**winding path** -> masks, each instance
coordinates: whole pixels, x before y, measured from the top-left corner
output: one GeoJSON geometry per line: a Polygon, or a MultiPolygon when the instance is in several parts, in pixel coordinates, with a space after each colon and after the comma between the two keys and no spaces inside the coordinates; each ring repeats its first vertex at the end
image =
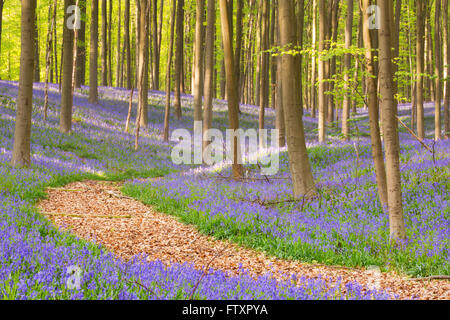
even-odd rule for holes
{"type": "Polygon", "coordinates": [[[378,274],[378,282],[373,282],[373,275],[368,270],[308,264],[274,258],[252,249],[244,248],[227,241],[221,241],[201,234],[192,226],[183,224],[175,217],[156,212],[151,208],[133,199],[123,196],[120,192],[120,184],[111,182],[85,181],[70,184],[61,189],[49,189],[47,199],[40,202],[38,207],[43,214],[58,227],[71,232],[79,237],[99,243],[122,259],[127,260],[138,254],[146,254],[148,261],[160,260],[167,263],[191,263],[200,269],[210,263],[210,267],[236,275],[246,270],[254,277],[272,272],[279,280],[287,275],[298,274],[298,277],[316,278],[320,276],[334,282],[340,277],[343,284],[354,281],[364,284],[378,283],[380,289],[396,294],[401,299],[409,299],[413,297],[424,299],[450,299],[450,282],[443,280],[428,280],[424,281],[410,280],[405,277],[391,273],[378,274]]]}

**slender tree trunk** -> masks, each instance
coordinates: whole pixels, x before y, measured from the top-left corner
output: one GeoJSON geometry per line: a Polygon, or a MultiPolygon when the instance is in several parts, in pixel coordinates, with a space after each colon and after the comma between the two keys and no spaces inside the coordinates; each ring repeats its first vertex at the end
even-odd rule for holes
{"type": "Polygon", "coordinates": [[[108,54],[107,23],[107,0],[102,0],[101,4],[102,18],[102,30],[101,51],[101,55],[102,77],[102,85],[107,87],[108,83],[108,54]]]}
{"type": "Polygon", "coordinates": [[[424,29],[425,1],[416,0],[417,7],[417,12],[416,19],[417,23],[416,28],[417,32],[416,41],[416,74],[417,79],[416,88],[417,119],[417,134],[420,139],[424,139],[425,135],[424,124],[424,94],[423,96],[424,78],[423,76],[424,72],[424,29]]]}
{"type": "Polygon", "coordinates": [[[241,62],[242,40],[242,24],[243,14],[244,0],[237,0],[236,24],[236,37],[235,60],[235,79],[236,85],[238,88],[239,101],[241,101],[240,89],[241,75],[241,62]]]}
{"type": "Polygon", "coordinates": [[[206,132],[211,129],[212,123],[212,111],[213,89],[214,60],[214,47],[215,33],[216,13],[215,0],[208,0],[207,10],[208,14],[207,19],[206,42],[205,65],[205,72],[204,91],[205,95],[204,100],[203,129],[203,151],[208,146],[210,142],[209,138],[205,136],[206,132]]]}
{"type": "Polygon", "coordinates": [[[79,88],[85,84],[86,62],[86,23],[87,19],[86,14],[86,0],[79,0],[79,5],[81,13],[81,20],[80,29],[77,31],[78,35],[77,47],[76,70],[76,75],[75,88],[79,88]]]}
{"type": "MultiPolygon", "coordinates": [[[[350,109],[351,101],[349,81],[350,81],[350,74],[349,74],[351,66],[351,54],[347,53],[344,58],[344,95],[342,115],[342,133],[344,140],[349,140],[349,129],[348,124],[350,109]]],[[[347,19],[345,33],[345,48],[350,49],[352,45],[352,38],[353,16],[353,0],[347,0],[347,19]]]]}
{"type": "MultiPolygon", "coordinates": [[[[283,104],[290,168],[293,184],[293,192],[295,198],[300,198],[305,196],[309,196],[315,193],[315,187],[311,169],[306,148],[302,118],[303,114],[303,110],[300,104],[300,97],[297,90],[299,78],[297,74],[300,71],[298,57],[288,54],[284,54],[281,59],[282,87],[283,104]]],[[[279,14],[280,36],[281,47],[291,47],[297,44],[295,11],[294,2],[290,0],[279,0],[279,14]]],[[[298,14],[304,14],[303,11],[298,14]]]]}
{"type": "MultiPolygon", "coordinates": [[[[0,58],[1,56],[1,48],[2,30],[3,14],[4,1],[6,0],[0,0],[0,58]]],[[[0,80],[1,78],[1,73],[0,75],[0,80]]]]}
{"type": "Polygon", "coordinates": [[[88,102],[94,104],[98,103],[98,16],[99,12],[98,7],[98,0],[92,0],[91,7],[91,14],[90,37],[90,52],[89,75],[89,97],[88,102]]]}
{"type": "Polygon", "coordinates": [[[31,145],[31,126],[33,91],[34,54],[34,27],[36,0],[22,0],[21,11],[21,46],[20,69],[20,74],[18,94],[17,108],[15,120],[14,143],[11,163],[13,167],[22,167],[31,165],[30,155],[31,145]]]}
{"type": "Polygon", "coordinates": [[[174,90],[175,95],[174,100],[174,108],[175,116],[177,120],[181,119],[182,114],[181,103],[181,93],[182,71],[183,67],[182,65],[183,61],[184,39],[184,0],[179,0],[178,2],[176,27],[177,33],[176,31],[177,37],[176,43],[175,66],[174,83],[175,87],[174,90]]]}
{"type": "Polygon", "coordinates": [[[170,72],[171,74],[172,64],[173,49],[174,39],[175,20],[176,16],[176,4],[177,6],[176,0],[173,0],[172,7],[172,12],[170,26],[170,39],[168,57],[166,75],[166,99],[165,110],[164,125],[164,129],[163,138],[165,142],[169,141],[169,127],[170,111],[171,79],[170,72]]]}
{"type": "Polygon", "coordinates": [[[54,61],[55,76],[55,80],[58,84],[60,81],[59,82],[58,64],[58,51],[57,46],[58,48],[57,33],[57,26],[56,28],[57,23],[56,19],[57,15],[57,10],[58,0],[54,0],[53,13],[53,22],[55,27],[54,30],[54,55],[55,63],[54,61]]]}
{"type": "Polygon", "coordinates": [[[34,43],[35,41],[34,50],[34,55],[35,59],[34,66],[34,82],[40,82],[40,70],[39,55],[40,57],[39,48],[39,41],[38,22],[38,16],[39,15],[35,14],[34,27],[34,43]]]}
{"type": "Polygon", "coordinates": [[[155,90],[159,90],[159,81],[160,59],[160,52],[158,34],[158,2],[157,0],[153,0],[153,6],[152,10],[153,14],[152,13],[153,21],[153,76],[153,89],[155,90]]]}
{"type": "Polygon", "coordinates": [[[72,128],[72,113],[73,97],[72,86],[73,62],[74,54],[73,56],[74,42],[74,32],[67,27],[68,16],[67,9],[69,6],[74,5],[74,0],[64,0],[64,7],[65,17],[63,41],[63,45],[64,49],[62,61],[62,70],[61,93],[61,102],[60,125],[60,131],[64,133],[69,133],[72,128]]]}
{"type": "Polygon", "coordinates": [[[108,47],[107,51],[108,55],[108,62],[107,60],[108,68],[107,66],[108,72],[108,86],[112,86],[113,85],[112,78],[112,72],[113,74],[112,65],[112,10],[113,12],[112,0],[109,0],[108,24],[108,37],[107,35],[108,42],[108,47]]]}
{"type": "MultiPolygon", "coordinates": [[[[268,21],[269,15],[269,0],[263,0],[262,2],[261,35],[261,53],[260,88],[259,111],[259,128],[260,130],[264,129],[265,110],[268,106],[268,85],[269,81],[268,77],[269,65],[269,57],[267,52],[269,45],[268,21]]],[[[264,144],[265,138],[261,133],[259,136],[259,147],[264,149],[265,145],[264,144]]]]}
{"type": "MultiPolygon", "coordinates": [[[[282,56],[276,57],[277,64],[277,68],[276,81],[277,85],[276,90],[277,90],[276,99],[276,127],[279,131],[279,146],[283,148],[286,144],[286,128],[284,115],[283,98],[283,92],[282,87],[283,83],[282,78],[283,78],[282,69],[282,56]]],[[[279,14],[279,4],[277,7],[276,36],[276,43],[278,47],[282,47],[281,46],[280,24],[278,22],[279,14]]]]}
{"type": "MultiPolygon", "coordinates": [[[[202,74],[203,50],[203,43],[202,32],[203,20],[205,4],[205,0],[198,0],[196,8],[196,25],[195,32],[194,67],[194,84],[193,88],[194,102],[194,121],[195,125],[202,121],[202,100],[203,78],[202,74]]],[[[199,132],[195,127],[194,131],[199,132]]]]}
{"type": "MultiPolygon", "coordinates": [[[[239,120],[238,107],[239,103],[234,80],[234,54],[231,33],[231,27],[229,22],[231,13],[228,11],[227,0],[220,0],[220,10],[222,34],[223,41],[226,79],[227,84],[226,84],[228,99],[228,110],[230,130],[239,130],[239,120]]],[[[240,143],[236,136],[233,145],[233,156],[232,167],[233,177],[236,181],[243,177],[243,168],[239,158],[240,143]]]]}
{"type": "Polygon", "coordinates": [[[445,64],[444,71],[444,77],[445,81],[444,84],[445,88],[444,97],[444,138],[448,139],[450,132],[450,121],[449,117],[450,101],[450,55],[449,50],[450,42],[448,32],[449,24],[448,26],[449,12],[448,14],[449,9],[448,0],[443,0],[443,43],[444,41],[443,47],[444,55],[443,53],[444,60],[443,64],[445,64]]]}
{"type": "Polygon", "coordinates": [[[132,87],[132,65],[131,56],[130,35],[130,0],[125,0],[124,26],[124,42],[126,53],[126,72],[127,84],[127,88],[129,91],[132,87]]]}
{"type": "Polygon", "coordinates": [[[400,168],[399,153],[400,149],[398,132],[397,111],[397,104],[394,98],[393,72],[391,48],[392,44],[391,36],[395,31],[391,29],[391,22],[393,18],[390,13],[394,11],[388,7],[393,5],[391,0],[379,0],[378,3],[380,10],[381,20],[379,34],[380,56],[379,61],[380,87],[382,115],[382,120],[385,145],[386,155],[386,170],[388,197],[388,206],[390,230],[390,237],[392,241],[396,242],[401,239],[406,239],[406,234],[403,213],[400,168]]]}
{"type": "Polygon", "coordinates": [[[375,72],[373,49],[377,49],[372,46],[372,36],[376,30],[372,31],[369,28],[368,24],[370,20],[368,9],[370,4],[370,0],[362,0],[362,10],[364,17],[364,23],[362,32],[365,49],[365,62],[366,72],[374,77],[367,77],[367,92],[368,100],[369,120],[372,156],[374,161],[374,165],[379,198],[382,205],[383,209],[387,208],[388,201],[386,175],[380,134],[379,119],[379,108],[377,90],[378,77],[375,72]]]}
{"type": "MultiPolygon", "coordinates": [[[[332,47],[334,47],[337,40],[339,21],[338,12],[339,14],[339,0],[333,0],[331,10],[331,22],[329,30],[330,30],[330,35],[329,39],[333,41],[332,47]]],[[[334,121],[335,108],[335,104],[334,95],[332,94],[327,97],[327,105],[328,103],[327,112],[327,121],[331,126],[334,121]]],[[[336,55],[330,59],[329,64],[329,71],[327,75],[327,79],[333,79],[336,72],[336,55]]],[[[327,90],[334,93],[334,82],[330,81],[327,86],[327,90]]]]}
{"type": "Polygon", "coordinates": [[[49,79],[49,75],[51,72],[51,68],[50,70],[51,65],[52,55],[52,47],[53,49],[52,43],[53,29],[55,26],[52,19],[52,11],[53,7],[52,3],[49,3],[48,19],[47,24],[48,22],[47,40],[46,53],[46,73],[45,78],[44,101],[44,113],[43,117],[45,122],[47,119],[48,101],[49,79]]]}
{"type": "Polygon", "coordinates": [[[441,84],[441,39],[441,32],[440,27],[441,23],[440,19],[441,13],[441,0],[435,0],[435,73],[435,102],[435,139],[436,141],[441,139],[441,84]]]}
{"type": "Polygon", "coordinates": [[[121,60],[121,0],[119,0],[118,3],[118,18],[117,37],[117,41],[116,62],[117,65],[116,68],[116,87],[120,87],[121,85],[120,79],[121,77],[121,67],[123,64],[121,60]]]}
{"type": "Polygon", "coordinates": [[[318,136],[319,142],[323,143],[326,139],[326,125],[327,107],[325,93],[325,65],[326,63],[323,59],[323,52],[325,49],[325,44],[327,31],[327,27],[326,23],[327,19],[327,15],[326,11],[328,0],[319,0],[319,52],[318,75],[318,79],[319,83],[318,90],[318,107],[319,111],[318,128],[319,135],[318,136]]]}
{"type": "Polygon", "coordinates": [[[148,64],[149,28],[148,16],[150,8],[150,4],[145,0],[140,0],[139,20],[140,18],[139,29],[139,46],[138,44],[139,52],[138,50],[139,56],[139,75],[138,79],[139,101],[139,110],[140,114],[138,118],[137,116],[136,123],[137,127],[146,127],[148,123],[148,64]],[[144,78],[140,79],[141,75],[144,78]]]}
{"type": "Polygon", "coordinates": [[[311,91],[310,95],[311,117],[316,118],[317,100],[316,77],[317,55],[316,57],[317,51],[317,46],[316,42],[317,36],[316,37],[317,31],[317,0],[313,0],[312,25],[312,46],[313,52],[311,58],[312,61],[311,66],[311,91]]]}

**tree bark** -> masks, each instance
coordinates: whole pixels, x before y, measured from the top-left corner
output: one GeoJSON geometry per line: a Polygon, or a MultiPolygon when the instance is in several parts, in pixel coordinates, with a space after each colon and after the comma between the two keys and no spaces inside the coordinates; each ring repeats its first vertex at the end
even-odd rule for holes
{"type": "Polygon", "coordinates": [[[80,28],[78,31],[77,51],[76,66],[76,75],[75,88],[79,88],[85,84],[86,60],[86,23],[87,19],[86,14],[86,0],[78,0],[81,13],[81,21],[80,28]]]}
{"type": "Polygon", "coordinates": [[[392,58],[391,47],[392,49],[392,42],[391,37],[394,30],[391,29],[391,22],[393,18],[390,14],[393,10],[388,7],[393,5],[392,0],[379,0],[378,3],[380,10],[381,20],[379,32],[380,57],[379,62],[380,88],[382,115],[382,120],[386,154],[386,170],[388,197],[388,206],[390,230],[390,239],[395,242],[406,238],[406,234],[403,213],[400,168],[399,153],[400,149],[398,133],[397,110],[397,104],[394,98],[394,92],[392,58]]]}
{"type": "MultiPolygon", "coordinates": [[[[228,110],[230,130],[239,130],[239,122],[238,107],[239,103],[234,80],[234,54],[231,33],[231,28],[229,22],[229,18],[231,14],[228,10],[227,4],[227,0],[220,0],[220,10],[222,34],[223,41],[226,79],[226,84],[228,99],[228,110]]],[[[232,168],[233,177],[236,181],[243,177],[243,168],[240,162],[238,150],[240,149],[238,138],[234,138],[234,142],[232,168]]]]}
{"type": "Polygon", "coordinates": [[[124,44],[126,52],[126,72],[127,84],[127,88],[129,91],[132,87],[132,69],[130,38],[130,0],[125,0],[124,26],[124,44]]]}
{"type": "Polygon", "coordinates": [[[214,49],[215,31],[216,15],[215,0],[208,0],[207,10],[208,14],[207,20],[206,41],[205,66],[205,72],[204,91],[205,95],[204,100],[203,128],[203,151],[207,147],[210,142],[208,138],[204,134],[211,128],[212,124],[212,111],[213,89],[214,60],[214,49]]]}
{"type": "Polygon", "coordinates": [[[317,99],[316,78],[317,56],[316,57],[317,51],[317,46],[316,42],[317,38],[317,0],[313,0],[312,25],[312,46],[313,52],[311,58],[312,62],[311,63],[311,88],[310,99],[311,117],[316,118],[316,112],[317,106],[316,108],[317,99]]]}
{"type": "Polygon", "coordinates": [[[170,76],[172,65],[172,57],[173,53],[174,35],[175,22],[176,12],[176,0],[173,0],[172,7],[172,12],[170,26],[170,39],[168,57],[166,75],[166,99],[165,110],[164,125],[164,129],[163,138],[165,142],[169,141],[169,129],[170,107],[170,99],[171,91],[170,93],[171,85],[171,76],[170,76]]]}
{"type": "Polygon", "coordinates": [[[417,134],[420,139],[424,139],[425,135],[424,124],[424,97],[423,93],[424,83],[424,76],[423,78],[424,70],[424,25],[425,5],[425,1],[416,0],[417,13],[416,16],[416,28],[417,32],[416,41],[416,74],[417,79],[416,88],[417,119],[417,134]]]}
{"type": "Polygon", "coordinates": [[[34,66],[34,82],[40,82],[40,70],[39,55],[40,57],[39,48],[39,41],[38,22],[38,18],[37,14],[35,14],[34,27],[34,43],[35,41],[34,50],[34,55],[35,59],[34,66]]]}
{"type": "MultiPolygon", "coordinates": [[[[261,130],[265,128],[264,122],[265,114],[265,110],[268,106],[268,87],[269,81],[268,77],[269,65],[269,57],[267,52],[269,45],[268,21],[269,15],[269,0],[263,0],[262,3],[261,31],[261,48],[260,55],[261,53],[260,87],[259,110],[259,129],[261,130]]],[[[265,148],[264,142],[265,138],[261,133],[259,136],[259,148],[265,148]]]]}
{"type": "Polygon", "coordinates": [[[93,104],[98,103],[98,0],[92,0],[91,7],[91,14],[90,37],[90,52],[89,75],[89,97],[88,101],[93,104]]]}
{"type": "Polygon", "coordinates": [[[327,24],[326,26],[327,17],[326,8],[328,0],[319,0],[319,52],[318,75],[318,107],[319,111],[318,128],[318,138],[320,143],[325,142],[326,138],[326,125],[327,107],[325,93],[325,65],[326,63],[323,59],[323,52],[325,48],[325,44],[327,31],[327,24]]]}
{"type": "Polygon", "coordinates": [[[378,78],[375,72],[373,49],[377,49],[372,46],[372,36],[368,26],[369,20],[369,14],[368,9],[370,4],[370,0],[362,0],[362,10],[365,23],[364,23],[362,32],[365,49],[365,65],[367,73],[374,77],[367,77],[367,92],[368,100],[369,120],[371,143],[371,150],[374,163],[375,172],[379,198],[383,209],[386,209],[388,204],[386,173],[383,155],[382,145],[380,136],[379,117],[379,109],[377,88],[378,78]]]}
{"type": "Polygon", "coordinates": [[[11,163],[13,167],[25,167],[31,164],[30,156],[31,144],[31,124],[33,97],[33,83],[34,61],[34,25],[36,4],[36,0],[22,0],[21,11],[21,46],[20,69],[20,74],[17,106],[14,136],[14,143],[11,163]]]}
{"type": "MultiPolygon", "coordinates": [[[[344,95],[342,115],[342,133],[344,141],[349,139],[349,131],[348,122],[349,118],[351,101],[349,81],[350,81],[350,76],[349,74],[351,66],[351,54],[347,53],[344,57],[344,95]]],[[[347,50],[351,48],[352,42],[353,13],[353,0],[347,0],[347,19],[345,33],[345,47],[347,50]]]]}
{"type": "Polygon", "coordinates": [[[73,94],[72,89],[73,61],[74,55],[73,51],[74,47],[74,31],[69,29],[67,26],[67,22],[68,18],[67,9],[69,6],[74,5],[74,0],[64,0],[64,7],[65,17],[63,41],[63,46],[64,48],[62,62],[62,70],[61,93],[61,102],[60,125],[60,131],[64,133],[69,133],[72,129],[72,116],[73,94]]]}
{"type": "Polygon", "coordinates": [[[182,72],[183,68],[182,63],[183,63],[184,37],[184,0],[179,0],[178,2],[176,27],[177,33],[176,31],[177,36],[176,45],[175,64],[174,85],[175,85],[174,92],[174,110],[175,116],[177,120],[181,119],[182,114],[181,103],[181,92],[182,72]]]}
{"type": "Polygon", "coordinates": [[[440,39],[441,35],[440,27],[441,21],[440,22],[441,10],[441,0],[435,0],[435,73],[435,102],[435,139],[436,141],[441,139],[441,77],[442,79],[441,70],[441,43],[440,39]]]}
{"type": "Polygon", "coordinates": [[[101,55],[102,77],[102,85],[107,87],[108,83],[108,54],[107,23],[107,0],[102,0],[101,4],[102,20],[102,30],[101,51],[101,55]]]}
{"type": "MultiPolygon", "coordinates": [[[[196,25],[195,32],[194,67],[194,75],[193,73],[194,81],[193,91],[194,99],[194,121],[196,125],[202,121],[202,100],[203,78],[202,74],[203,52],[203,34],[202,29],[205,4],[205,0],[198,0],[196,7],[196,25]]],[[[193,131],[197,132],[196,130],[193,131]]]]}
{"type": "MultiPolygon", "coordinates": [[[[290,168],[293,184],[293,191],[295,199],[311,195],[315,193],[315,187],[311,169],[306,148],[302,118],[303,114],[303,110],[301,106],[298,91],[298,57],[287,54],[283,54],[281,59],[282,89],[282,94],[289,160],[290,168]]],[[[279,0],[279,14],[280,36],[281,47],[285,48],[295,46],[298,40],[296,33],[296,23],[294,2],[290,0],[279,0]]],[[[298,14],[305,14],[301,12],[298,14]]]]}
{"type": "Polygon", "coordinates": [[[448,139],[450,132],[450,121],[449,117],[450,101],[450,57],[449,50],[450,42],[448,34],[448,27],[449,29],[448,21],[449,17],[448,10],[449,12],[448,0],[443,0],[443,43],[444,41],[443,48],[444,53],[443,55],[444,59],[444,63],[446,66],[444,69],[444,77],[445,81],[444,84],[445,88],[444,97],[444,138],[448,139]]]}

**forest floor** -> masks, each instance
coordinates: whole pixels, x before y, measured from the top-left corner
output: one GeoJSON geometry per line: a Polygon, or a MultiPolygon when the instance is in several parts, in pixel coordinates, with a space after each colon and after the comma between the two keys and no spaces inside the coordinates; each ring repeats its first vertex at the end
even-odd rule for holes
{"type": "Polygon", "coordinates": [[[202,234],[194,227],[183,223],[175,217],[155,211],[153,208],[120,193],[122,183],[112,182],[85,181],[72,183],[63,188],[47,189],[48,198],[39,202],[38,207],[45,216],[57,226],[80,237],[102,245],[119,257],[125,260],[130,260],[137,255],[144,254],[147,261],[162,261],[167,264],[191,264],[202,270],[215,269],[236,276],[246,273],[255,278],[267,274],[269,270],[277,280],[286,280],[295,275],[313,279],[324,278],[330,285],[340,280],[343,292],[345,285],[355,281],[368,287],[396,294],[399,299],[417,298],[434,300],[439,299],[445,300],[450,299],[450,281],[440,280],[411,279],[393,272],[383,273],[364,268],[354,268],[303,263],[275,258],[258,251],[238,245],[229,241],[219,240],[202,234]]]}
{"type": "MultiPolygon", "coordinates": [[[[360,108],[352,124],[353,140],[345,143],[340,140],[338,124],[330,127],[327,144],[315,143],[317,120],[305,113],[304,122],[309,157],[319,196],[303,203],[293,202],[289,198],[292,191],[287,153],[281,150],[278,174],[267,179],[259,174],[256,165],[245,166],[249,180],[236,182],[226,178],[231,168],[225,163],[212,168],[173,164],[170,152],[176,141],[163,142],[164,92],[149,92],[149,125],[141,130],[139,151],[134,151],[134,128],[136,106],[134,102],[130,132],[124,132],[129,100],[129,90],[99,87],[100,104],[87,103],[87,87],[75,90],[72,134],[64,134],[59,131],[59,112],[60,96],[57,85],[50,85],[48,119],[43,118],[44,84],[35,84],[33,95],[32,137],[32,166],[18,170],[11,165],[18,83],[0,80],[0,299],[284,299],[393,299],[398,298],[449,299],[449,282],[409,279],[450,274],[448,191],[450,187],[450,141],[433,142],[433,104],[426,104],[425,121],[428,136],[425,142],[434,152],[430,154],[400,126],[401,153],[400,157],[405,217],[408,239],[398,247],[389,243],[388,217],[379,205],[370,150],[367,112],[360,108]],[[81,287],[75,290],[68,285],[73,265],[81,269],[81,287]],[[375,265],[382,271],[381,275],[370,267],[375,265]]],[[[192,96],[182,95],[183,118],[171,121],[171,129],[192,129],[193,117],[192,96]]],[[[229,126],[226,101],[214,100],[213,128],[224,130],[229,126]]],[[[240,122],[242,129],[257,128],[258,107],[242,105],[240,122]]],[[[399,105],[399,116],[409,125],[409,105],[399,105]]],[[[269,129],[274,127],[275,111],[268,108],[266,123],[269,129]]]]}

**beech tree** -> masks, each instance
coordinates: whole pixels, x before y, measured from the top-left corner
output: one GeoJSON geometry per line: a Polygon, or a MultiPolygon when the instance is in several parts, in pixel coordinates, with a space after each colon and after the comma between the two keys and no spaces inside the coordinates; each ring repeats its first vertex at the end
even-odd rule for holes
{"type": "Polygon", "coordinates": [[[63,42],[64,52],[63,50],[62,67],[61,96],[60,128],[60,131],[64,133],[69,133],[72,128],[72,116],[73,94],[72,90],[73,70],[73,62],[74,54],[73,56],[74,40],[74,26],[69,24],[69,18],[68,7],[74,5],[74,0],[64,0],[64,8],[65,12],[63,42]]]}
{"type": "MultiPolygon", "coordinates": [[[[230,17],[231,13],[228,11],[227,0],[220,0],[220,10],[224,55],[226,78],[226,85],[228,100],[228,110],[230,129],[235,130],[239,129],[239,120],[238,109],[239,107],[238,94],[236,89],[234,77],[234,54],[231,35],[230,17]]],[[[238,138],[235,136],[233,146],[233,154],[232,169],[233,177],[236,181],[243,177],[243,168],[241,163],[240,165],[238,149],[240,148],[238,138]]]]}
{"type": "MultiPolygon", "coordinates": [[[[300,97],[298,91],[298,78],[297,73],[300,68],[298,68],[298,56],[294,56],[290,54],[283,54],[281,59],[282,89],[282,95],[288,152],[290,169],[293,183],[294,197],[300,198],[306,195],[311,195],[315,193],[315,187],[311,169],[306,148],[302,118],[303,114],[303,110],[300,104],[300,97]]],[[[295,8],[292,0],[279,0],[279,11],[280,41],[281,47],[288,49],[297,45],[295,8]]],[[[303,15],[303,12],[298,13],[303,15]]]]}
{"type": "Polygon", "coordinates": [[[386,155],[386,168],[388,204],[390,235],[391,240],[395,241],[406,238],[406,234],[403,213],[399,155],[400,149],[398,132],[397,111],[397,104],[394,95],[393,72],[391,47],[392,49],[392,26],[391,22],[394,17],[390,14],[393,12],[392,7],[393,4],[391,0],[378,0],[380,11],[379,45],[380,47],[379,56],[380,98],[382,112],[382,121],[386,155]]]}
{"type": "Polygon", "coordinates": [[[90,36],[90,61],[89,66],[89,96],[88,101],[91,103],[98,103],[98,0],[92,0],[91,7],[91,13],[90,36]]]}
{"type": "Polygon", "coordinates": [[[31,135],[31,122],[33,99],[33,83],[34,61],[34,33],[35,29],[34,24],[35,18],[36,0],[22,0],[21,11],[21,45],[20,68],[20,73],[18,95],[14,136],[14,141],[12,157],[12,167],[22,167],[30,165],[31,135]]]}

